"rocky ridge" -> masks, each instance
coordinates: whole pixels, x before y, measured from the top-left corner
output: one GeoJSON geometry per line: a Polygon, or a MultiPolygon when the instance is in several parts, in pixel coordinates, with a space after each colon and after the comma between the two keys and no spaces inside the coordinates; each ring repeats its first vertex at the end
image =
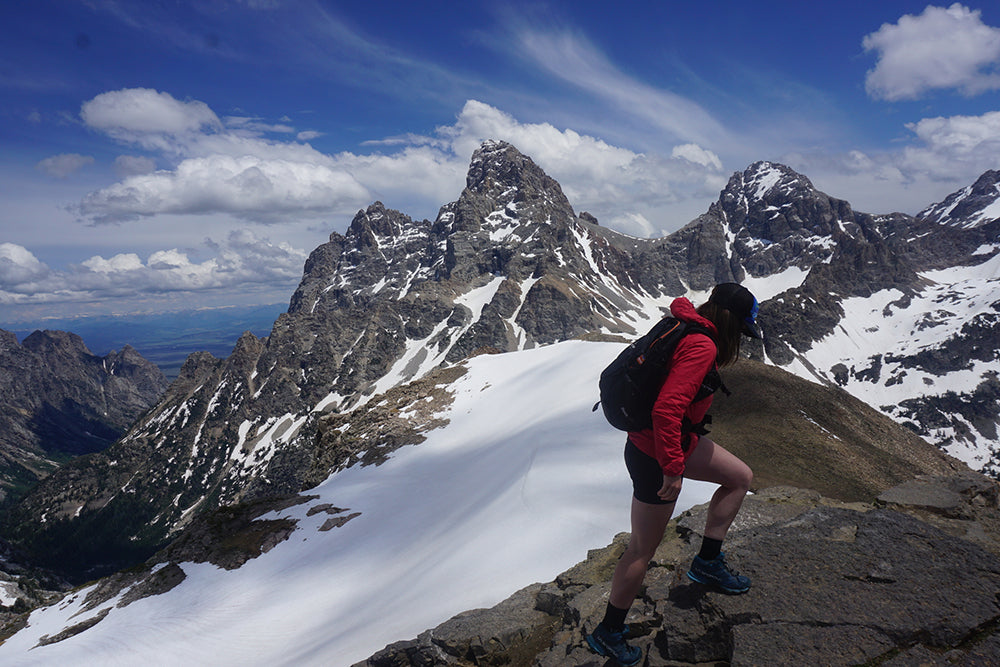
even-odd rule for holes
{"type": "MultiPolygon", "coordinates": [[[[684,573],[696,551],[706,506],[697,507],[677,517],[650,565],[643,588],[627,619],[631,641],[644,649],[644,667],[703,665],[990,665],[1000,657],[1000,532],[997,483],[979,474],[923,476],[883,492],[874,503],[846,502],[794,487],[770,487],[748,498],[727,539],[730,561],[754,582],[750,591],[742,596],[725,596],[688,580],[684,573]]],[[[603,666],[611,663],[588,650],[583,637],[603,617],[613,569],[628,539],[622,534],[610,546],[590,552],[587,559],[550,582],[529,586],[492,608],[464,612],[411,640],[396,642],[354,667],[466,665],[603,666]]]]}

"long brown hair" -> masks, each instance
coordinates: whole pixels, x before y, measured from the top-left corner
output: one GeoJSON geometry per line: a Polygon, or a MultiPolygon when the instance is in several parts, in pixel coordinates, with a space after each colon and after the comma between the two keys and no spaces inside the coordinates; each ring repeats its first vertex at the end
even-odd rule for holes
{"type": "Polygon", "coordinates": [[[698,314],[713,323],[718,331],[716,339],[717,349],[717,365],[721,367],[733,364],[739,356],[743,322],[728,310],[713,302],[709,301],[696,308],[698,314]]]}

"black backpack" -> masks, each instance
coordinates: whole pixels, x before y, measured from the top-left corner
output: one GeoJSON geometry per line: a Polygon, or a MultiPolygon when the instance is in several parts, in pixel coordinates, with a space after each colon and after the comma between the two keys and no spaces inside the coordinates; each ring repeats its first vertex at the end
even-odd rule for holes
{"type": "MultiPolygon", "coordinates": [[[[602,372],[599,383],[600,401],[594,407],[594,412],[600,404],[608,422],[617,429],[625,431],[641,431],[652,427],[652,409],[677,344],[688,333],[699,332],[711,336],[711,332],[704,327],[667,316],[659,322],[646,334],[628,346],[602,372]]],[[[717,370],[713,367],[704,380],[702,386],[693,402],[703,399],[721,388],[728,393],[717,370]]],[[[686,429],[698,432],[708,432],[703,426],[711,420],[706,415],[706,420],[698,425],[685,424],[686,429]]]]}

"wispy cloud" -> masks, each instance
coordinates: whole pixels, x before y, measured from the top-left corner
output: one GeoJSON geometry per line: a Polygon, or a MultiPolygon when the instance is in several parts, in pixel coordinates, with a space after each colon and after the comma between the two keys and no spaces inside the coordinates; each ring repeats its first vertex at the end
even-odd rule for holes
{"type": "Polygon", "coordinates": [[[566,29],[550,32],[545,32],[522,26],[514,28],[517,49],[538,67],[615,107],[626,115],[639,117],[651,127],[668,133],[678,143],[696,143],[704,145],[716,145],[726,141],[730,133],[709,111],[687,97],[649,85],[628,75],[612,63],[585,36],[566,29]]]}
{"type": "Polygon", "coordinates": [[[65,178],[85,167],[94,163],[94,157],[72,153],[52,156],[42,160],[37,164],[37,168],[50,175],[59,178],[65,178]]]}

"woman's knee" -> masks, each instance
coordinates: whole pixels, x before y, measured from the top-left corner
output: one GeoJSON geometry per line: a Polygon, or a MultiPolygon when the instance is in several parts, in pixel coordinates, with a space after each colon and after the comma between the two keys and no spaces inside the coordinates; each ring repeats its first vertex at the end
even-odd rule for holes
{"type": "Polygon", "coordinates": [[[740,464],[734,472],[732,480],[731,486],[747,491],[751,488],[753,480],[753,471],[747,464],[742,461],[739,461],[740,464]]]}
{"type": "Polygon", "coordinates": [[[626,548],[626,552],[629,557],[634,560],[640,560],[644,562],[652,561],[660,542],[653,543],[650,541],[637,539],[633,536],[630,540],[626,548]]]}

